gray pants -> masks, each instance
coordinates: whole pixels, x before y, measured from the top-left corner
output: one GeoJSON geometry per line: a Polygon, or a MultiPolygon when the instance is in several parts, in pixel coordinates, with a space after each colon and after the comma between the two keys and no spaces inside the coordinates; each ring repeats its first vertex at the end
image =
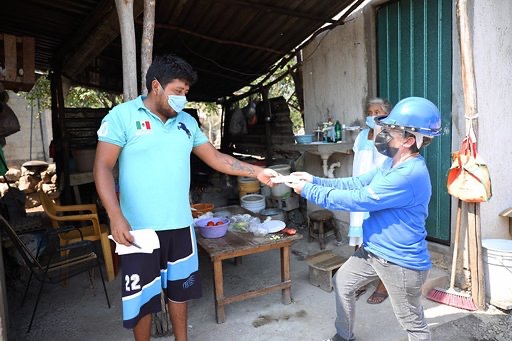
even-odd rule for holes
{"type": "Polygon", "coordinates": [[[423,340],[431,340],[431,335],[425,318],[421,301],[421,288],[428,275],[428,270],[422,271],[407,269],[395,264],[390,263],[369,253],[361,247],[343,265],[337,272],[334,278],[337,317],[335,323],[337,334],[333,340],[356,340],[353,333],[354,327],[356,298],[355,296],[356,290],[378,278],[380,278],[386,287],[393,310],[400,324],[407,332],[410,341],[423,340]]]}

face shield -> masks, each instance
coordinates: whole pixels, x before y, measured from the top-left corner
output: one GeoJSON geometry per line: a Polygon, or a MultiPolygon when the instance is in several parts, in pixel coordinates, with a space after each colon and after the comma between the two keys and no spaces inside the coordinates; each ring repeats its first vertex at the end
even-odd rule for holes
{"type": "Polygon", "coordinates": [[[406,132],[414,135],[416,143],[417,148],[419,149],[426,146],[432,142],[432,137],[421,133],[415,128],[406,127],[393,124],[394,125],[387,124],[381,121],[382,117],[375,117],[375,122],[376,124],[374,130],[374,140],[377,135],[384,130],[388,130],[390,129],[395,130],[399,130],[405,133],[406,132]]]}

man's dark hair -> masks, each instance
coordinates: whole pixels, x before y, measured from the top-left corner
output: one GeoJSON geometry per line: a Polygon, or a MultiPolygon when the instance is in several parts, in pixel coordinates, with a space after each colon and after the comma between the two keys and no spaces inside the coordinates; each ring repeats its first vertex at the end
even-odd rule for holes
{"type": "Polygon", "coordinates": [[[149,93],[151,90],[151,84],[154,79],[158,80],[163,88],[175,79],[186,81],[190,86],[196,82],[197,78],[197,74],[193,69],[191,65],[181,58],[173,54],[169,54],[167,55],[155,57],[146,74],[146,86],[149,93]]]}

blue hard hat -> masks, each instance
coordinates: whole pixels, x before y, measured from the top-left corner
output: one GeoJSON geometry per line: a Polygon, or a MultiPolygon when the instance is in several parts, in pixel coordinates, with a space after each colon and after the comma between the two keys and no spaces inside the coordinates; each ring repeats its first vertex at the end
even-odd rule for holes
{"type": "Polygon", "coordinates": [[[418,97],[408,97],[398,102],[391,111],[389,115],[375,118],[376,124],[387,127],[405,130],[414,133],[418,133],[430,137],[439,136],[441,133],[441,115],[437,107],[430,101],[424,98],[418,97]]]}

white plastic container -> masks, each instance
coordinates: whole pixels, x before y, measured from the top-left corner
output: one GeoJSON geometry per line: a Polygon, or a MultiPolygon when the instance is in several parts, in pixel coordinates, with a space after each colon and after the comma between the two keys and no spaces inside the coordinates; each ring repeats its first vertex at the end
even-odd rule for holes
{"type": "Polygon", "coordinates": [[[484,268],[485,272],[486,294],[491,304],[504,309],[510,309],[512,305],[512,240],[494,239],[484,239],[482,242],[484,268]]]}
{"type": "Polygon", "coordinates": [[[240,199],[241,203],[241,206],[253,212],[258,213],[262,210],[265,209],[265,197],[259,194],[249,194],[244,196],[243,195],[240,199]]]}
{"type": "MultiPolygon", "coordinates": [[[[287,186],[284,184],[275,184],[271,189],[272,196],[279,197],[289,196],[291,192],[291,188],[287,186]]],[[[291,166],[287,164],[281,164],[268,167],[274,170],[282,175],[288,175],[290,174],[291,166]]]]}

